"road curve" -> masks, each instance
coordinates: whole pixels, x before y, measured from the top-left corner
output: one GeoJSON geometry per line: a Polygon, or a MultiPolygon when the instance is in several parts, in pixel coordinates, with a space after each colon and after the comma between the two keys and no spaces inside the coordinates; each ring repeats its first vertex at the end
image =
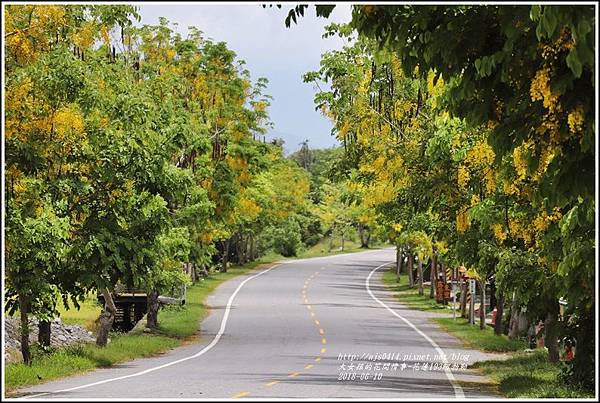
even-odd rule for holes
{"type": "Polygon", "coordinates": [[[245,398],[333,398],[340,399],[475,398],[498,397],[472,386],[466,387],[459,380],[476,381],[481,379],[462,367],[489,356],[463,347],[458,341],[431,324],[426,313],[410,310],[395,302],[380,283],[382,267],[394,259],[394,250],[386,249],[319,258],[286,261],[272,268],[241,276],[223,284],[208,298],[211,312],[201,325],[201,342],[176,349],[157,357],[134,360],[114,367],[19,390],[18,395],[29,400],[70,399],[110,399],[177,398],[200,399],[245,398]]]}

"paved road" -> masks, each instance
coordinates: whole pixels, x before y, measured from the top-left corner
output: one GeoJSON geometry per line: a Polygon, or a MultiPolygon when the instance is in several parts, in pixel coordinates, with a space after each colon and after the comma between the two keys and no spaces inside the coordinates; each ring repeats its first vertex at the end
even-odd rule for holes
{"type": "Polygon", "coordinates": [[[222,284],[210,298],[211,315],[201,324],[201,343],[178,348],[158,357],[135,360],[110,369],[102,369],[90,373],[21,390],[25,397],[39,399],[136,398],[365,398],[421,398],[490,397],[492,392],[459,384],[458,380],[482,381],[469,370],[460,369],[459,364],[489,358],[485,354],[463,348],[458,341],[429,322],[425,313],[409,310],[395,302],[379,282],[383,268],[373,270],[394,260],[394,250],[383,250],[285,262],[267,271],[257,271],[222,284]],[[446,353],[447,364],[459,366],[457,370],[444,371],[440,352],[446,353]],[[425,362],[434,364],[433,369],[422,370],[425,362]]]}

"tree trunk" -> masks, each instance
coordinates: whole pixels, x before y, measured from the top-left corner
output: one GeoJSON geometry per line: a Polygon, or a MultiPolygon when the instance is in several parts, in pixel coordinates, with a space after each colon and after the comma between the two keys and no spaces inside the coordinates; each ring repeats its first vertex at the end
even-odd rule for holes
{"type": "Polygon", "coordinates": [[[21,325],[21,351],[23,358],[24,364],[31,365],[31,357],[29,341],[29,328],[28,315],[30,307],[30,298],[19,293],[19,305],[21,325]]]}
{"type": "Polygon", "coordinates": [[[222,241],[223,248],[221,265],[220,272],[227,272],[227,269],[229,257],[229,251],[230,241],[231,240],[227,239],[222,241]]]}
{"type": "Polygon", "coordinates": [[[341,235],[341,250],[343,253],[344,249],[345,231],[343,231],[341,235]]]}
{"type": "Polygon", "coordinates": [[[365,224],[360,223],[358,224],[358,228],[361,244],[361,248],[369,248],[369,246],[370,234],[367,235],[367,231],[364,225],[365,224]]]}
{"type": "Polygon", "coordinates": [[[517,306],[515,299],[513,295],[513,299],[511,305],[509,325],[509,332],[508,337],[512,340],[517,338],[519,333],[519,328],[518,324],[519,320],[519,310],[517,306]]]}
{"type": "Polygon", "coordinates": [[[480,298],[481,300],[479,309],[480,311],[480,328],[481,330],[485,329],[486,324],[485,321],[485,290],[485,280],[481,280],[483,281],[480,281],[480,298]]]}
{"type": "Polygon", "coordinates": [[[435,282],[437,270],[437,263],[436,254],[434,253],[433,252],[431,260],[430,279],[430,298],[434,298],[436,297],[435,292],[435,282]]]}
{"type": "Polygon", "coordinates": [[[593,391],[596,379],[594,370],[595,366],[594,362],[596,357],[595,340],[597,336],[595,329],[595,322],[596,318],[594,306],[592,306],[588,309],[585,309],[580,317],[577,321],[579,325],[575,335],[576,339],[576,350],[573,362],[573,372],[570,377],[570,381],[581,384],[582,387],[593,391]]]}
{"type": "Polygon", "coordinates": [[[551,363],[555,363],[559,361],[558,332],[558,303],[553,301],[552,305],[547,313],[544,325],[545,336],[544,337],[544,344],[548,349],[548,358],[551,363]]]}
{"type": "Polygon", "coordinates": [[[330,235],[329,244],[328,252],[331,252],[333,245],[333,230],[332,230],[330,235]]]}
{"type": "Polygon", "coordinates": [[[492,310],[496,307],[498,302],[496,296],[496,290],[495,281],[493,278],[490,282],[490,300],[489,309],[492,310]]]}
{"type": "Polygon", "coordinates": [[[396,276],[397,282],[399,282],[401,270],[402,260],[402,254],[400,249],[397,245],[396,252],[396,276]]]}
{"type": "Polygon", "coordinates": [[[236,244],[235,242],[237,256],[237,260],[238,264],[243,265],[244,263],[244,238],[243,236],[240,232],[236,237],[236,244]]]}
{"type": "Polygon", "coordinates": [[[203,265],[199,268],[198,266],[194,264],[194,265],[196,268],[196,272],[197,274],[199,270],[200,272],[200,276],[202,276],[204,278],[208,277],[210,273],[209,272],[209,267],[203,265]]]}
{"type": "Polygon", "coordinates": [[[116,307],[113,300],[111,293],[107,288],[103,288],[102,292],[105,302],[104,310],[100,316],[100,326],[97,337],[96,341],[96,345],[100,347],[106,347],[108,340],[108,336],[113,324],[116,313],[116,307]]]}
{"type": "Polygon", "coordinates": [[[243,257],[243,261],[245,265],[248,261],[249,263],[249,243],[250,235],[249,235],[244,238],[243,257]]]}
{"type": "Polygon", "coordinates": [[[503,331],[503,316],[504,300],[504,296],[502,295],[498,295],[498,297],[496,301],[496,309],[497,309],[495,322],[494,327],[494,333],[497,335],[502,335],[503,331]]]}
{"type": "Polygon", "coordinates": [[[38,343],[43,346],[49,347],[51,343],[50,344],[51,338],[51,322],[49,321],[44,321],[40,320],[38,324],[38,343]]]}
{"type": "Polygon", "coordinates": [[[414,287],[414,276],[413,278],[414,270],[414,257],[413,253],[409,250],[408,263],[408,270],[409,286],[410,288],[414,287]]]}
{"type": "Polygon", "coordinates": [[[158,329],[158,319],[159,303],[158,298],[159,294],[158,290],[154,289],[147,293],[147,320],[146,327],[150,329],[158,329]]]}
{"type": "Polygon", "coordinates": [[[250,261],[254,261],[256,259],[255,252],[254,237],[255,236],[251,235],[249,237],[249,259],[250,261]]]}
{"type": "Polygon", "coordinates": [[[423,282],[423,268],[422,259],[419,258],[418,267],[418,279],[419,290],[418,292],[420,296],[424,295],[423,282]]]}

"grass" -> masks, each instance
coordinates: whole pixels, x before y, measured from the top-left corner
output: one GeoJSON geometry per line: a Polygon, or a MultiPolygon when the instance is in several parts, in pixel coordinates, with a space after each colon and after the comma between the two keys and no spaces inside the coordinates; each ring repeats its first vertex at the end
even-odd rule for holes
{"type": "Polygon", "coordinates": [[[434,321],[441,325],[442,328],[449,333],[459,338],[468,346],[477,349],[489,352],[509,352],[522,350],[527,348],[526,342],[522,340],[510,340],[506,335],[496,335],[491,327],[487,326],[483,330],[479,328],[479,322],[475,325],[469,325],[468,320],[463,318],[457,317],[456,321],[451,318],[433,318],[434,321]]]}
{"type": "Polygon", "coordinates": [[[99,367],[106,367],[135,358],[152,356],[174,347],[180,344],[177,340],[162,336],[154,335],[123,335],[111,334],[111,342],[104,348],[99,348],[92,344],[82,344],[55,351],[48,353],[44,353],[35,348],[33,350],[33,361],[30,366],[20,363],[10,364],[5,367],[5,385],[8,392],[20,387],[42,383],[54,379],[87,371],[99,367]]]}
{"type": "Polygon", "coordinates": [[[61,300],[58,304],[57,308],[60,313],[61,321],[67,324],[75,324],[80,325],[91,331],[95,331],[97,326],[96,321],[101,312],[101,306],[98,302],[95,293],[89,293],[83,302],[80,302],[80,309],[75,309],[71,304],[70,309],[67,310],[61,300]]]}
{"type": "Polygon", "coordinates": [[[561,370],[561,365],[552,364],[548,362],[546,350],[540,349],[530,353],[521,352],[516,354],[511,358],[503,361],[487,361],[475,363],[474,367],[492,379],[497,385],[500,393],[509,398],[594,398],[593,391],[584,391],[565,384],[557,378],[561,370]]]}
{"type": "Polygon", "coordinates": [[[398,281],[395,271],[395,267],[383,273],[383,283],[388,286],[389,289],[394,292],[401,303],[413,309],[425,311],[449,312],[448,307],[438,303],[433,299],[429,298],[429,288],[424,288],[424,295],[419,295],[417,286],[410,288],[408,282],[408,275],[404,274],[401,274],[398,281]]]}
{"type": "MultiPolygon", "coordinates": [[[[459,317],[455,320],[451,317],[446,318],[433,318],[444,330],[460,339],[467,345],[474,348],[490,352],[504,352],[521,350],[527,347],[525,342],[520,340],[511,340],[503,334],[499,336],[495,335],[492,328],[487,325],[485,329],[481,330],[478,323],[475,325],[469,325],[468,320],[459,317]]],[[[408,285],[408,276],[405,274],[401,274],[398,282],[394,269],[384,271],[383,277],[383,281],[391,290],[395,292],[399,301],[411,308],[419,310],[443,312],[449,315],[451,314],[447,306],[436,303],[435,299],[429,298],[429,288],[425,289],[422,296],[418,294],[418,288],[410,288],[408,285]]]]}

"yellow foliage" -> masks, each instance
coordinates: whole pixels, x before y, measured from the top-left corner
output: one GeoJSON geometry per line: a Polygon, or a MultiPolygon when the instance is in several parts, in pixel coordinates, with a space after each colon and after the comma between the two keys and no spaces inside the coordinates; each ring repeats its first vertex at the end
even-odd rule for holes
{"type": "Polygon", "coordinates": [[[533,141],[529,140],[516,147],[513,151],[513,164],[519,180],[523,180],[526,176],[528,172],[528,164],[525,158],[525,154],[533,147],[533,141]]]}
{"type": "Polygon", "coordinates": [[[470,164],[480,167],[491,166],[495,158],[495,154],[493,150],[489,144],[485,140],[476,143],[467,154],[467,159],[470,164]]]}
{"type": "MultiPolygon", "coordinates": [[[[93,44],[95,40],[95,36],[98,30],[96,24],[92,21],[88,21],[83,24],[79,30],[72,34],[72,40],[75,45],[85,50],[89,48],[93,44]]],[[[106,35],[108,36],[108,32],[106,35]]]]}
{"type": "Polygon", "coordinates": [[[501,224],[496,223],[491,226],[492,231],[493,230],[495,238],[502,242],[507,239],[507,235],[503,228],[501,224]]]}
{"type": "Polygon", "coordinates": [[[466,207],[462,207],[459,211],[457,215],[456,220],[457,231],[461,234],[462,234],[469,228],[470,224],[470,223],[466,207]]]}
{"type": "Polygon", "coordinates": [[[66,25],[65,12],[65,5],[36,5],[10,5],[5,7],[4,36],[7,54],[14,56],[14,57],[19,64],[32,63],[40,52],[48,50],[50,44],[49,37],[53,37],[57,31],[66,25]]]}
{"type": "Polygon", "coordinates": [[[238,211],[241,216],[242,214],[246,220],[252,221],[256,219],[259,215],[262,209],[255,201],[255,200],[242,197],[239,202],[239,209],[238,211]]]}
{"type": "Polygon", "coordinates": [[[84,124],[82,115],[74,106],[67,106],[58,110],[54,116],[53,123],[55,132],[57,136],[57,140],[65,140],[75,134],[81,134],[84,130],[84,124]]]}
{"type": "Polygon", "coordinates": [[[558,94],[550,89],[550,72],[549,68],[542,68],[536,72],[530,86],[530,96],[533,101],[543,100],[543,106],[551,112],[554,112],[558,106],[558,94]]]}
{"type": "Polygon", "coordinates": [[[484,177],[485,181],[486,189],[487,194],[491,194],[495,192],[496,188],[496,180],[494,174],[494,172],[490,169],[488,169],[484,177]]]}
{"type": "Polygon", "coordinates": [[[458,168],[457,175],[457,182],[461,190],[465,189],[470,179],[470,174],[468,170],[465,166],[461,164],[458,168]]]}
{"type": "Polygon", "coordinates": [[[568,121],[569,129],[572,134],[576,134],[582,130],[583,125],[584,121],[583,114],[583,109],[582,105],[578,105],[577,107],[568,114],[568,121]]]}

